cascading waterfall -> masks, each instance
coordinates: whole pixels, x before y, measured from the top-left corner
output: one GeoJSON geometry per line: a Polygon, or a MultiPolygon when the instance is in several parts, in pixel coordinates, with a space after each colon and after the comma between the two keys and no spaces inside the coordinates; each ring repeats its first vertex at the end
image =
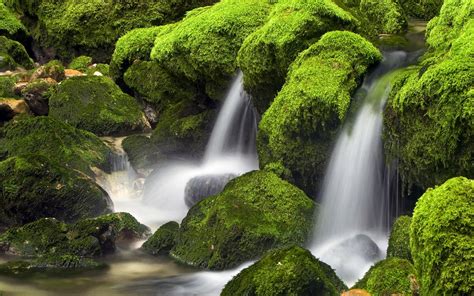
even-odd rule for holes
{"type": "Polygon", "coordinates": [[[386,73],[407,63],[407,54],[403,52],[392,52],[384,54],[384,61],[372,74],[367,77],[358,93],[359,96],[364,96],[364,100],[354,120],[346,123],[335,145],[325,177],[321,194],[321,208],[318,214],[314,237],[311,249],[314,254],[333,267],[341,278],[349,284],[353,284],[375,262],[383,258],[386,247],[386,230],[389,223],[390,198],[389,193],[384,186],[389,186],[386,181],[381,134],[383,122],[383,107],[390,91],[389,78],[386,73]]]}

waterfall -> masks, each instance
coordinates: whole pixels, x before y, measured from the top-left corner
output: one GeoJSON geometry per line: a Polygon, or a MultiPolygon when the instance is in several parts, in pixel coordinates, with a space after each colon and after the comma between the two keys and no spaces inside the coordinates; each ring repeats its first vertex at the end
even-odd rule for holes
{"type": "Polygon", "coordinates": [[[363,102],[353,121],[349,120],[343,128],[335,145],[324,180],[321,193],[321,207],[317,216],[317,222],[311,249],[314,254],[333,267],[341,278],[347,283],[352,284],[375,262],[383,258],[386,247],[386,230],[390,223],[390,194],[386,186],[391,186],[387,182],[388,175],[385,169],[382,144],[383,108],[390,90],[389,72],[401,66],[409,60],[406,53],[398,51],[384,54],[384,60],[378,68],[366,77],[363,85],[355,97],[363,97],[363,102]]]}

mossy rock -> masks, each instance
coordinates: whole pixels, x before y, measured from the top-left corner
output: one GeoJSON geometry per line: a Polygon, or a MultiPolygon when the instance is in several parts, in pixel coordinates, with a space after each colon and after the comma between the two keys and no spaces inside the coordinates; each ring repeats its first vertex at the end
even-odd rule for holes
{"type": "Polygon", "coordinates": [[[179,228],[179,224],[173,221],[167,223],[163,225],[142,245],[141,249],[147,253],[154,255],[167,255],[176,243],[176,239],[178,232],[179,228]]]}
{"type": "Polygon", "coordinates": [[[88,69],[92,64],[92,58],[88,56],[80,56],[75,58],[69,63],[69,64],[68,68],[76,70],[83,72],[86,72],[88,69]]]}
{"type": "Polygon", "coordinates": [[[408,189],[414,186],[423,190],[440,183],[452,177],[462,175],[469,177],[474,177],[474,161],[472,163],[474,147],[474,128],[473,111],[474,93],[471,88],[474,83],[474,61],[471,57],[474,52],[474,22],[469,15],[474,15],[474,9],[468,0],[461,1],[446,1],[439,17],[430,22],[428,36],[429,49],[423,58],[422,64],[399,71],[394,81],[384,116],[384,144],[388,160],[399,159],[399,171],[403,182],[408,189]]]}
{"type": "Polygon", "coordinates": [[[102,76],[77,76],[69,79],[60,84],[57,90],[50,98],[50,111],[49,115],[54,118],[58,119],[78,128],[86,130],[102,136],[107,135],[117,135],[124,134],[136,131],[143,131],[148,127],[148,123],[145,118],[138,103],[131,97],[120,90],[120,89],[110,78],[102,76]]]}
{"type": "Polygon", "coordinates": [[[266,251],[272,248],[290,245],[303,245],[311,232],[315,204],[302,191],[277,177],[275,174],[263,171],[256,171],[244,175],[229,182],[222,193],[205,199],[192,207],[182,222],[177,238],[176,244],[170,253],[172,257],[181,262],[194,266],[212,269],[225,269],[234,267],[246,261],[259,257],[266,251]]]}
{"type": "Polygon", "coordinates": [[[60,256],[48,256],[39,258],[29,261],[20,260],[18,261],[11,261],[0,265],[0,274],[6,276],[16,276],[21,277],[31,275],[37,273],[60,274],[64,274],[64,272],[69,272],[74,271],[74,273],[81,271],[93,271],[106,269],[107,265],[89,258],[86,258],[74,255],[62,255],[60,256]]]}
{"type": "MultiPolygon", "coordinates": [[[[28,34],[26,28],[16,16],[14,12],[12,12],[9,8],[4,5],[5,0],[0,0],[0,35],[9,37],[15,39],[25,39],[28,34]]],[[[0,39],[0,43],[2,42],[0,39]]]]}
{"type": "Polygon", "coordinates": [[[237,70],[237,54],[245,38],[263,24],[271,5],[268,0],[222,0],[211,7],[199,8],[188,13],[184,19],[174,25],[170,30],[163,34],[159,34],[156,39],[150,56],[152,60],[158,62],[160,66],[173,75],[179,78],[179,82],[188,80],[203,92],[202,97],[220,100],[231,78],[237,70]]]}
{"type": "Polygon", "coordinates": [[[45,156],[55,163],[57,163],[71,169],[76,169],[88,174],[93,175],[89,167],[94,166],[109,171],[109,159],[111,152],[109,148],[96,136],[91,133],[77,129],[69,125],[50,117],[40,116],[10,122],[0,130],[0,154],[6,157],[19,156],[27,154],[36,154],[45,156]]]}
{"type": "Polygon", "coordinates": [[[474,226],[474,180],[461,177],[456,177],[449,180],[434,189],[428,189],[418,201],[413,214],[410,233],[410,248],[416,270],[420,280],[421,295],[469,295],[474,289],[474,283],[472,279],[472,258],[474,258],[473,230],[474,226]]]}
{"type": "Polygon", "coordinates": [[[122,143],[122,147],[127,154],[129,160],[133,168],[137,171],[144,169],[148,169],[153,167],[158,161],[160,157],[160,154],[158,150],[152,142],[149,137],[141,135],[133,135],[124,139],[122,143]]]}
{"type": "Polygon", "coordinates": [[[433,18],[439,14],[440,9],[443,4],[444,0],[400,0],[399,2],[405,12],[408,16],[422,19],[429,20],[433,18]]]}
{"type": "Polygon", "coordinates": [[[407,216],[399,216],[395,221],[392,227],[388,243],[387,254],[387,258],[395,257],[405,259],[412,261],[412,258],[410,248],[410,236],[409,238],[410,231],[411,217],[407,216]]]}
{"type": "Polygon", "coordinates": [[[318,260],[309,251],[296,246],[284,248],[270,251],[265,254],[262,259],[242,271],[229,282],[226,285],[221,294],[222,296],[243,295],[295,295],[325,295],[340,296],[341,292],[347,289],[345,285],[337,276],[333,269],[328,265],[318,260]]]}
{"type": "Polygon", "coordinates": [[[238,63],[244,74],[245,88],[252,94],[255,105],[261,114],[268,108],[271,102],[284,83],[289,66],[300,52],[307,48],[317,40],[320,36],[329,31],[346,29],[351,30],[356,29],[358,22],[354,17],[331,1],[321,0],[309,0],[299,1],[283,0],[276,3],[273,7],[265,24],[246,38],[239,52],[238,63]]]}
{"type": "MultiPolygon", "coordinates": [[[[17,41],[11,40],[4,36],[0,36],[0,72],[10,70],[14,70],[18,67],[22,67],[26,69],[30,69],[33,68],[33,60],[30,58],[23,45],[17,41]]],[[[2,5],[0,2],[0,12],[2,5]]],[[[1,19],[0,22],[1,25],[1,19]]]]}
{"type": "Polygon", "coordinates": [[[18,96],[19,95],[15,94],[14,88],[15,84],[17,81],[17,77],[13,76],[0,76],[0,98],[17,98],[18,96]]]}
{"type": "Polygon", "coordinates": [[[43,65],[36,69],[35,70],[31,76],[31,80],[35,80],[41,78],[50,78],[58,82],[59,82],[65,79],[65,69],[61,61],[57,60],[52,60],[47,63],[43,65]]]}
{"type": "Polygon", "coordinates": [[[122,2],[80,0],[52,1],[7,0],[5,4],[19,14],[31,33],[36,45],[41,51],[41,55],[45,58],[59,57],[63,60],[70,60],[76,56],[85,55],[90,56],[99,62],[107,62],[113,51],[115,43],[120,36],[135,28],[147,27],[159,25],[177,20],[187,11],[195,7],[211,4],[215,0],[196,0],[148,1],[134,0],[122,2]]]}
{"type": "Polygon", "coordinates": [[[371,43],[355,33],[339,31],[327,33],[316,43],[301,53],[291,67],[285,84],[269,109],[265,112],[259,125],[257,143],[261,168],[271,163],[278,163],[292,173],[291,179],[299,187],[309,194],[314,196],[323,177],[332,148],[332,144],[351,104],[351,96],[359,84],[363,75],[369,67],[381,59],[381,54],[371,43]]]}
{"type": "Polygon", "coordinates": [[[399,258],[388,258],[377,263],[369,269],[362,279],[355,284],[354,288],[364,289],[374,296],[397,295],[418,295],[418,284],[415,275],[415,270],[412,264],[407,260],[399,258]]]}
{"type": "Polygon", "coordinates": [[[99,64],[94,64],[88,67],[86,70],[85,74],[88,75],[96,75],[101,76],[97,74],[97,72],[103,75],[104,76],[109,76],[110,78],[110,66],[107,64],[101,63],[97,63],[99,64]]]}
{"type": "Polygon", "coordinates": [[[122,242],[128,243],[139,240],[144,239],[150,235],[149,228],[141,224],[129,214],[125,213],[114,213],[98,217],[81,220],[74,224],[70,225],[61,222],[53,218],[44,218],[17,228],[12,228],[0,235],[0,253],[4,253],[26,257],[44,257],[70,255],[90,258],[104,256],[115,252],[117,243],[122,242]]]}
{"type": "Polygon", "coordinates": [[[365,13],[370,22],[376,27],[379,33],[390,34],[396,34],[403,33],[407,28],[407,18],[404,11],[402,7],[397,0],[360,0],[360,10],[365,13]]]}
{"type": "Polygon", "coordinates": [[[40,116],[44,116],[48,115],[49,111],[49,99],[55,91],[57,87],[57,82],[50,78],[39,78],[34,80],[30,81],[27,86],[22,89],[21,92],[22,96],[25,100],[33,114],[40,116]]]}
{"type": "Polygon", "coordinates": [[[54,163],[44,156],[31,154],[19,157],[12,157],[0,163],[0,184],[3,189],[0,193],[0,227],[8,227],[22,225],[44,217],[53,217],[69,223],[85,218],[98,216],[111,211],[112,207],[112,202],[106,192],[87,176],[81,173],[54,163]]]}
{"type": "Polygon", "coordinates": [[[211,133],[216,114],[215,110],[201,111],[192,103],[186,101],[182,101],[168,106],[168,107],[161,115],[158,123],[152,134],[151,139],[152,143],[164,158],[171,158],[184,155],[194,158],[198,158],[202,156],[211,133]]]}

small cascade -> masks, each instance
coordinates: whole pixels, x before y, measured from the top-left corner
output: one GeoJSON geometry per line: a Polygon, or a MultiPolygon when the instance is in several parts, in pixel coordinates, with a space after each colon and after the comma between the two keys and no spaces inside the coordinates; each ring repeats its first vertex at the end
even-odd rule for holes
{"type": "Polygon", "coordinates": [[[363,97],[363,102],[353,121],[347,121],[335,145],[325,177],[321,194],[321,208],[318,214],[313,243],[311,249],[314,254],[333,267],[341,278],[349,284],[353,284],[375,262],[383,258],[386,247],[386,231],[391,224],[390,213],[394,206],[390,196],[390,180],[391,176],[390,171],[385,168],[382,143],[383,109],[390,90],[390,82],[388,73],[408,62],[411,57],[402,51],[397,52],[385,53],[384,60],[379,67],[368,76],[356,97],[363,97]]]}

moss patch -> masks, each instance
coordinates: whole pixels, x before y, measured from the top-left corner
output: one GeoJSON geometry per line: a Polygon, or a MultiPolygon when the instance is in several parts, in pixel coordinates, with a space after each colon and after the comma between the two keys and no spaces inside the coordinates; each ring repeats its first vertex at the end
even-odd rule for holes
{"type": "Polygon", "coordinates": [[[149,137],[141,135],[132,135],[123,140],[122,146],[125,151],[132,166],[136,170],[145,169],[153,167],[158,161],[160,155],[158,150],[152,142],[149,137]]]}
{"type": "Polygon", "coordinates": [[[295,244],[303,244],[307,239],[311,229],[315,205],[301,190],[282,180],[272,173],[261,171],[255,171],[233,180],[227,185],[221,194],[205,199],[193,207],[183,221],[177,237],[177,243],[170,253],[174,258],[189,265],[212,269],[221,269],[230,268],[261,255],[267,250],[276,247],[295,244]]]}
{"type": "Polygon", "coordinates": [[[396,34],[401,33],[405,31],[407,27],[407,21],[404,10],[401,6],[398,1],[390,0],[361,0],[359,9],[366,15],[368,19],[377,29],[378,33],[392,34],[396,34]]]}
{"type": "Polygon", "coordinates": [[[344,284],[337,276],[330,266],[318,260],[308,251],[299,247],[290,247],[281,249],[269,251],[256,263],[242,271],[229,282],[226,285],[221,295],[225,296],[240,295],[302,295],[328,295],[336,296],[341,295],[341,292],[347,288],[344,284]]]}
{"type": "Polygon", "coordinates": [[[258,149],[261,168],[272,162],[278,162],[292,172],[292,178],[298,186],[310,194],[314,193],[317,189],[317,184],[322,178],[333,140],[337,131],[344,119],[351,102],[351,95],[357,87],[361,77],[366,71],[368,67],[381,59],[381,55],[371,43],[358,35],[350,32],[335,31],[325,34],[318,42],[302,53],[292,65],[286,83],[269,109],[265,112],[259,126],[258,141],[258,149]]]}
{"type": "Polygon", "coordinates": [[[72,69],[84,72],[86,72],[88,69],[92,64],[92,58],[87,56],[80,56],[75,58],[74,58],[69,65],[69,68],[72,69]]]}
{"type": "Polygon", "coordinates": [[[467,295],[474,290],[474,283],[472,279],[472,260],[474,256],[473,232],[474,224],[474,180],[458,177],[449,180],[440,186],[426,191],[424,195],[417,201],[412,220],[410,234],[410,246],[415,267],[420,279],[421,295],[467,295]]]}
{"type": "Polygon", "coordinates": [[[387,253],[387,258],[395,257],[405,259],[412,261],[412,258],[410,248],[410,239],[409,235],[410,231],[411,217],[407,216],[401,216],[396,219],[391,232],[389,239],[387,253]]]}
{"type": "MultiPolygon", "coordinates": [[[[14,70],[18,67],[22,67],[30,70],[33,66],[33,62],[26,51],[23,45],[17,41],[11,40],[4,36],[0,36],[0,71],[14,70]]],[[[1,2],[0,5],[1,8],[1,2]]]]}
{"type": "Polygon", "coordinates": [[[142,249],[146,252],[153,255],[164,255],[168,254],[171,249],[173,248],[176,243],[176,237],[178,233],[179,228],[179,224],[176,222],[168,222],[160,227],[147,241],[143,244],[142,249]]]}

